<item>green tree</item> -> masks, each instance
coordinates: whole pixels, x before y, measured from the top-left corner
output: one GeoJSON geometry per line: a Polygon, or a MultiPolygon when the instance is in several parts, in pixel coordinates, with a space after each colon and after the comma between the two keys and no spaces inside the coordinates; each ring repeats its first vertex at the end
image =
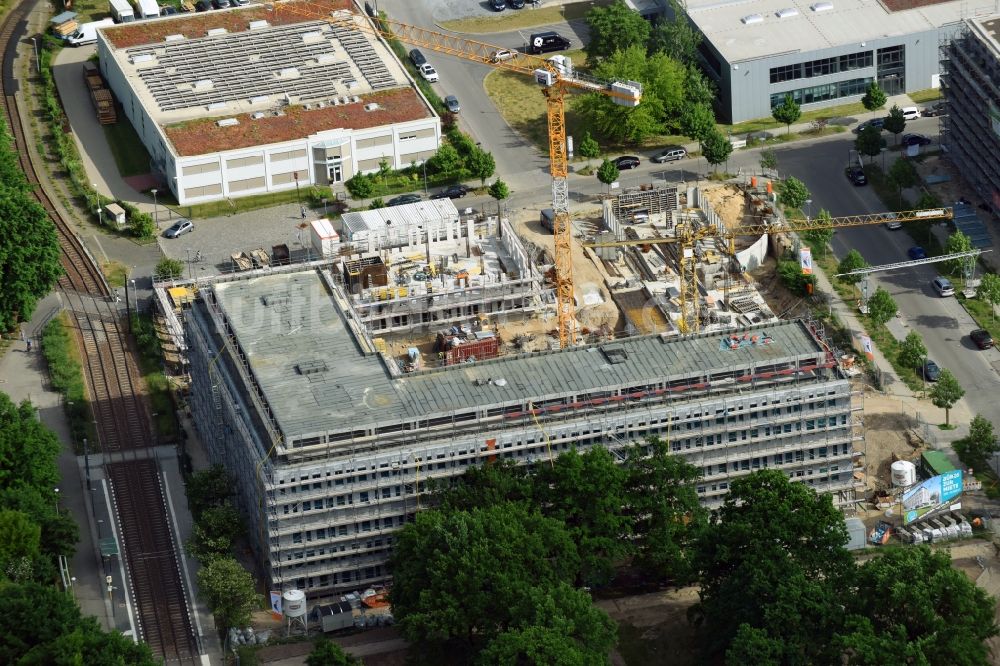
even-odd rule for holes
{"type": "Polygon", "coordinates": [[[214,614],[219,625],[225,628],[246,626],[250,620],[251,613],[261,605],[260,595],[256,591],[253,577],[233,557],[214,557],[203,563],[197,574],[199,594],[206,602],[214,614]]]}
{"type": "Polygon", "coordinates": [[[368,208],[370,210],[377,210],[386,207],[385,201],[380,197],[376,197],[370,200],[368,208]]]}
{"type": "Polygon", "coordinates": [[[315,644],[313,649],[306,658],[305,662],[307,666],[361,666],[362,662],[347,653],[336,643],[323,637],[321,637],[315,644]]]}
{"type": "Polygon", "coordinates": [[[225,505],[234,494],[234,485],[233,481],[222,465],[217,464],[208,468],[194,472],[186,483],[186,494],[190,511],[196,521],[200,518],[203,512],[208,509],[225,505]]]}
{"type": "Polygon", "coordinates": [[[961,446],[956,441],[955,449],[961,448],[968,458],[978,467],[985,465],[987,460],[1000,449],[993,424],[987,419],[980,415],[976,415],[971,421],[969,434],[961,440],[961,446]]]}
{"type": "Polygon", "coordinates": [[[424,655],[429,663],[467,663],[495,638],[521,622],[525,606],[535,593],[547,591],[571,582],[580,568],[573,541],[562,524],[522,505],[497,504],[466,511],[423,511],[398,533],[390,565],[394,578],[391,596],[394,615],[415,653],[424,655]]]}
{"type": "Polygon", "coordinates": [[[159,661],[154,660],[149,647],[144,643],[138,643],[116,631],[104,633],[93,617],[83,617],[73,597],[48,584],[25,583],[19,584],[0,581],[0,648],[0,664],[45,664],[68,665],[75,664],[155,666],[159,661]]]}
{"type": "Polygon", "coordinates": [[[816,275],[807,275],[802,272],[801,263],[797,260],[779,260],[777,268],[777,273],[780,281],[793,295],[804,296],[808,296],[815,287],[816,281],[816,275]]]}
{"type": "Polygon", "coordinates": [[[0,462],[0,489],[24,487],[35,488],[45,492],[46,498],[53,503],[56,498],[53,490],[58,484],[60,477],[57,462],[61,446],[55,434],[38,420],[34,406],[27,400],[16,406],[5,393],[0,392],[0,462]]]}
{"type": "MultiPolygon", "coordinates": [[[[944,252],[947,254],[956,254],[973,250],[971,239],[961,231],[957,230],[950,234],[945,244],[944,252]]],[[[963,277],[971,277],[975,262],[975,257],[970,256],[962,258],[952,259],[943,263],[946,270],[953,274],[961,275],[963,277]]]]}
{"type": "Polygon", "coordinates": [[[616,52],[598,65],[594,70],[594,75],[605,80],[632,80],[643,84],[642,103],[635,107],[626,107],[615,103],[613,99],[598,93],[584,95],[575,104],[586,124],[599,134],[613,141],[638,143],[649,137],[666,133],[669,124],[675,123],[688,103],[685,96],[685,84],[687,80],[687,70],[682,64],[659,52],[648,57],[645,49],[639,45],[616,52]]]}
{"type": "MultiPolygon", "coordinates": [[[[832,240],[834,233],[834,228],[828,228],[826,229],[814,229],[807,231],[801,233],[803,238],[813,251],[816,256],[825,256],[829,249],[829,245],[832,240]]],[[[829,222],[831,218],[830,213],[824,209],[820,209],[815,219],[817,222],[829,222]]]]}
{"type": "Polygon", "coordinates": [[[559,456],[551,467],[543,467],[537,471],[536,498],[546,516],[562,522],[575,542],[581,562],[581,569],[578,583],[589,586],[603,586],[613,578],[615,566],[631,554],[632,519],[625,511],[626,471],[616,464],[608,450],[602,447],[594,447],[582,454],[573,449],[559,456]]]}
{"type": "Polygon", "coordinates": [[[740,625],[763,632],[751,642],[758,643],[761,636],[769,637],[781,649],[780,663],[836,663],[838,655],[830,651],[829,643],[839,625],[840,613],[837,594],[856,566],[843,546],[849,541],[842,513],[833,506],[830,495],[819,495],[805,484],[792,482],[782,470],[763,470],[735,479],[721,507],[713,512],[711,522],[697,540],[696,560],[700,573],[704,645],[710,656],[724,653],[739,633],[744,644],[750,638],[740,625]]]}
{"type": "Polygon", "coordinates": [[[698,48],[702,40],[702,35],[692,24],[684,7],[678,0],[668,0],[668,10],[665,16],[658,21],[652,29],[649,42],[649,53],[661,52],[673,59],[689,66],[693,65],[697,66],[698,58],[698,48]]]}
{"type": "Polygon", "coordinates": [[[781,204],[788,208],[800,209],[810,197],[810,192],[803,182],[794,177],[790,177],[782,183],[778,199],[781,204]]]}
{"type": "Polygon", "coordinates": [[[448,174],[457,171],[462,165],[462,159],[455,147],[448,143],[442,143],[437,152],[427,160],[427,165],[429,172],[437,174],[437,173],[448,174]]]}
{"type": "Polygon", "coordinates": [[[977,297],[981,300],[991,305],[991,319],[995,321],[995,314],[996,306],[1000,301],[1000,276],[993,273],[984,273],[977,291],[977,297]]]}
{"type": "Polygon", "coordinates": [[[589,63],[594,64],[620,51],[635,47],[642,48],[644,52],[650,35],[651,24],[620,0],[616,0],[612,4],[605,6],[595,6],[587,12],[586,17],[589,29],[590,40],[584,48],[589,63]]]}
{"type": "Polygon", "coordinates": [[[888,178],[891,183],[897,187],[897,191],[901,194],[901,190],[915,186],[919,181],[919,176],[914,166],[910,160],[903,158],[897,158],[889,169],[888,178]]]}
{"type": "Polygon", "coordinates": [[[345,187],[354,199],[366,199],[371,197],[375,190],[375,181],[370,175],[362,173],[357,173],[345,182],[345,187]]]}
{"type": "Polygon", "coordinates": [[[594,606],[588,595],[562,582],[550,590],[531,589],[515,610],[513,626],[489,642],[476,660],[476,664],[502,666],[513,664],[579,664],[610,665],[609,653],[616,643],[616,628],[614,622],[602,611],[594,606]]]}
{"type": "Polygon", "coordinates": [[[477,508],[505,503],[531,503],[534,495],[533,479],[529,477],[527,467],[514,464],[510,461],[501,459],[492,463],[469,468],[462,476],[452,481],[433,487],[439,509],[446,511],[472,510],[477,508]]]}
{"type": "Polygon", "coordinates": [[[693,104],[684,109],[679,120],[680,131],[686,136],[700,143],[707,139],[716,130],[715,117],[710,107],[705,104],[693,104]]]}
{"type": "Polygon", "coordinates": [[[164,257],[158,261],[154,270],[154,276],[159,279],[168,280],[176,279],[182,277],[184,273],[184,262],[167,257],[164,257]]]}
{"type": "MultiPolygon", "coordinates": [[[[0,218],[3,222],[3,232],[0,236],[0,331],[12,331],[19,321],[28,321],[34,312],[38,300],[48,293],[62,272],[59,260],[60,249],[54,225],[36,199],[16,181],[10,183],[0,180],[0,218]]],[[[10,150],[10,136],[0,123],[0,153],[10,150]]]]}
{"type": "Polygon", "coordinates": [[[613,162],[606,158],[602,162],[596,173],[598,180],[605,185],[608,186],[619,178],[620,173],[618,168],[613,162]]]}
{"type": "Polygon", "coordinates": [[[707,514],[700,504],[695,485],[701,477],[700,470],[678,456],[670,455],[668,443],[658,438],[653,438],[640,445],[629,448],[626,464],[628,476],[626,497],[627,507],[634,519],[634,532],[637,552],[635,562],[656,580],[680,584],[689,582],[695,574],[692,558],[694,539],[706,523],[707,514]]]}
{"type": "Polygon", "coordinates": [[[598,143],[591,135],[590,131],[585,131],[583,136],[580,141],[577,149],[580,155],[588,159],[588,166],[591,159],[598,157],[600,153],[600,147],[598,143]]]}
{"type": "Polygon", "coordinates": [[[891,295],[883,287],[878,287],[875,292],[868,301],[868,317],[876,327],[880,327],[884,325],[896,315],[898,307],[891,295]]]}
{"type": "Polygon", "coordinates": [[[861,101],[866,110],[874,112],[882,108],[888,100],[886,95],[877,82],[872,81],[867,88],[866,92],[861,101]]]}
{"type": "Polygon", "coordinates": [[[726,666],[744,666],[751,663],[757,666],[779,666],[783,664],[784,649],[780,641],[771,637],[766,630],[753,627],[749,624],[745,623],[740,625],[736,635],[726,651],[726,666]]]}
{"type": "Polygon", "coordinates": [[[150,239],[154,237],[156,233],[156,225],[151,215],[137,210],[137,209],[129,212],[127,224],[129,231],[132,236],[142,239],[150,239]]]}
{"type": "Polygon", "coordinates": [[[776,121],[786,124],[786,134],[790,133],[790,124],[798,121],[801,116],[801,106],[796,102],[791,94],[786,94],[782,103],[776,106],[772,110],[772,115],[776,121]]]}
{"type": "Polygon", "coordinates": [[[192,536],[188,543],[188,548],[192,555],[203,561],[213,556],[224,555],[230,552],[236,539],[244,532],[242,517],[231,503],[226,503],[205,508],[201,511],[192,532],[192,536]]]}
{"type": "Polygon", "coordinates": [[[889,550],[861,565],[842,597],[848,615],[844,629],[835,640],[835,649],[848,660],[844,663],[860,666],[881,666],[885,664],[945,664],[984,665],[992,662],[986,640],[998,634],[995,618],[995,600],[969,580],[965,574],[952,567],[948,552],[933,552],[925,546],[889,550]]]}
{"type": "Polygon", "coordinates": [[[871,158],[880,154],[882,147],[883,141],[881,137],[881,129],[877,127],[869,125],[859,133],[855,141],[855,148],[860,154],[869,156],[871,158]]]}
{"type": "Polygon", "coordinates": [[[10,573],[17,569],[17,564],[22,562],[26,565],[30,565],[31,572],[25,571],[27,575],[35,570],[34,565],[40,557],[41,527],[26,514],[19,511],[0,509],[0,577],[6,576],[15,579],[10,573]]]}
{"type": "Polygon", "coordinates": [[[778,166],[778,162],[776,153],[773,149],[769,148],[761,151],[759,161],[762,172],[766,173],[777,170],[778,166]]]}
{"type": "Polygon", "coordinates": [[[732,144],[727,137],[717,130],[713,130],[701,143],[702,152],[707,162],[713,166],[714,171],[719,164],[727,161],[733,150],[732,144]]]}
{"type": "Polygon", "coordinates": [[[930,396],[932,403],[939,408],[945,409],[946,413],[946,425],[950,425],[950,409],[964,396],[965,392],[953,374],[948,369],[942,369],[938,380],[930,391],[930,396]]]}
{"type": "Polygon", "coordinates": [[[498,179],[489,187],[488,192],[491,197],[497,200],[498,208],[498,216],[502,216],[501,209],[501,201],[506,199],[511,195],[508,187],[504,181],[498,179]]]}
{"type": "Polygon", "coordinates": [[[701,105],[711,108],[717,97],[717,88],[713,82],[705,76],[703,72],[696,63],[687,62],[684,90],[685,105],[701,105]]]}
{"type": "Polygon", "coordinates": [[[910,331],[905,338],[900,344],[897,359],[899,363],[905,367],[912,368],[917,368],[921,367],[927,354],[927,350],[920,335],[915,331],[910,331]]]}
{"type": "Polygon", "coordinates": [[[485,186],[485,181],[494,175],[496,167],[495,160],[492,154],[475,146],[470,152],[466,160],[466,167],[473,176],[480,178],[482,186],[485,186]]]}
{"type": "Polygon", "coordinates": [[[890,109],[884,121],[883,129],[895,135],[895,140],[898,145],[898,135],[904,131],[906,124],[906,120],[901,109],[895,103],[890,109]]]}
{"type": "Polygon", "coordinates": [[[846,275],[852,271],[859,270],[867,267],[868,265],[861,254],[855,249],[851,249],[839,263],[837,269],[838,275],[837,279],[844,283],[848,284],[855,285],[865,277],[859,274],[851,275],[846,275]]]}

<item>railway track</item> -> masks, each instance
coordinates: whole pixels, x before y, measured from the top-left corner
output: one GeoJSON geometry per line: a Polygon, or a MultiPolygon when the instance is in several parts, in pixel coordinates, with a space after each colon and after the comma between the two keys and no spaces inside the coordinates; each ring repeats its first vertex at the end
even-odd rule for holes
{"type": "Polygon", "coordinates": [[[165,497],[155,457],[138,457],[139,450],[154,445],[146,401],[142,397],[141,378],[117,306],[108,302],[112,292],[100,269],[67,221],[62,217],[40,183],[21,124],[21,110],[16,96],[20,86],[14,72],[19,35],[34,4],[32,0],[21,0],[0,24],[0,48],[3,55],[1,80],[4,115],[10,129],[22,169],[36,198],[53,222],[59,239],[64,274],[58,284],[69,302],[83,347],[86,380],[102,450],[126,459],[106,465],[121,536],[120,548],[127,567],[128,587],[136,609],[138,637],[149,644],[155,654],[168,663],[201,663],[200,643],[193,630],[190,611],[180,573],[177,547],[169,523],[165,497]]]}
{"type": "Polygon", "coordinates": [[[150,646],[154,653],[168,662],[196,663],[200,652],[191,625],[191,618],[176,557],[176,544],[169,526],[165,496],[155,460],[147,458],[105,465],[122,537],[126,545],[125,554],[131,584],[129,588],[135,601],[138,636],[150,646]],[[156,599],[159,603],[143,603],[143,599],[156,599]]]}

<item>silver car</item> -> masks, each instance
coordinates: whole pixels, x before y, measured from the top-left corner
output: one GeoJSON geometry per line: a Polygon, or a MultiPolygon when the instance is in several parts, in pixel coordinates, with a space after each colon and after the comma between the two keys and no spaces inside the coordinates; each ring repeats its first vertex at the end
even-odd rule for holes
{"type": "Polygon", "coordinates": [[[164,236],[167,238],[176,238],[186,233],[192,232],[194,227],[192,222],[185,218],[181,218],[164,232],[164,236]]]}
{"type": "Polygon", "coordinates": [[[444,98],[444,104],[448,111],[455,114],[459,113],[460,109],[460,105],[459,101],[455,95],[449,95],[444,98]]]}

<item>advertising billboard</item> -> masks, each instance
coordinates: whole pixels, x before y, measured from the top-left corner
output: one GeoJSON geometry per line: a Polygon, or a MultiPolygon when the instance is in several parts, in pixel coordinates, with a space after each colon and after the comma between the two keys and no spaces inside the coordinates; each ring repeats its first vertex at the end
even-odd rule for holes
{"type": "Polygon", "coordinates": [[[903,506],[903,524],[908,524],[929,513],[945,508],[952,504],[954,499],[961,495],[963,488],[963,470],[952,470],[921,482],[904,493],[902,502],[903,506]]]}

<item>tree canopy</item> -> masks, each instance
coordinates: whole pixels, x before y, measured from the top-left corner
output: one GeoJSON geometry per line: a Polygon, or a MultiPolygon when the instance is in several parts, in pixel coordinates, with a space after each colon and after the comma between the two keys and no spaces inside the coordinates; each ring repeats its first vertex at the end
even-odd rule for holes
{"type": "Polygon", "coordinates": [[[887,116],[885,118],[883,128],[887,131],[893,133],[896,137],[898,143],[898,135],[905,129],[906,121],[902,111],[895,103],[890,109],[887,116]]]}
{"type": "Polygon", "coordinates": [[[1000,276],[993,273],[984,273],[977,291],[977,297],[991,305],[991,318],[995,318],[995,312],[996,306],[1000,301],[1000,276]]]}
{"type": "Polygon", "coordinates": [[[919,175],[914,165],[910,160],[901,157],[896,159],[890,167],[888,175],[890,182],[896,186],[898,190],[909,188],[915,186],[919,181],[919,175]]]}
{"type": "Polygon", "coordinates": [[[938,380],[934,385],[930,392],[931,402],[937,407],[945,409],[946,415],[946,425],[950,424],[950,409],[964,396],[965,392],[954,375],[948,369],[942,369],[938,380]]]}
{"type": "Polygon", "coordinates": [[[905,367],[912,368],[918,368],[922,365],[927,354],[927,350],[919,333],[911,330],[903,341],[899,344],[898,359],[899,363],[905,367]]]}
{"type": "Polygon", "coordinates": [[[203,563],[197,574],[199,593],[208,604],[220,625],[225,628],[246,626],[249,622],[251,613],[260,607],[261,599],[255,588],[253,577],[232,556],[217,556],[209,559],[203,563]]]}
{"type": "Polygon", "coordinates": [[[362,662],[354,657],[346,653],[337,643],[321,637],[316,643],[313,649],[306,658],[306,666],[361,666],[362,662]]]}
{"type": "Polygon", "coordinates": [[[706,161],[714,167],[716,167],[720,164],[727,161],[733,150],[733,145],[727,137],[717,130],[712,130],[701,142],[702,151],[706,161]]]}
{"type": "Polygon", "coordinates": [[[873,112],[884,107],[887,101],[887,96],[876,81],[872,81],[868,86],[864,95],[861,100],[864,107],[869,111],[873,112]]]}
{"type": "Polygon", "coordinates": [[[855,285],[865,277],[859,274],[853,275],[847,275],[847,273],[867,267],[868,265],[858,250],[852,249],[840,261],[837,268],[838,275],[837,279],[848,284],[855,285]]]}
{"type": "Polygon", "coordinates": [[[691,104],[685,108],[680,117],[679,122],[680,129],[683,134],[700,143],[706,140],[716,130],[715,117],[710,107],[705,104],[691,104]]]}
{"type": "Polygon", "coordinates": [[[589,160],[597,157],[600,153],[600,147],[597,141],[592,136],[588,129],[579,141],[577,148],[577,152],[583,157],[585,157],[589,160]]]}
{"type": "Polygon", "coordinates": [[[881,135],[881,129],[870,124],[860,132],[855,140],[855,147],[858,152],[871,158],[880,154],[882,148],[883,142],[881,135]]]}
{"type": "Polygon", "coordinates": [[[776,121],[786,124],[786,133],[790,133],[790,125],[798,120],[801,116],[801,106],[796,102],[791,94],[786,94],[782,103],[776,106],[772,110],[772,115],[776,121]]]}
{"type": "MultiPolygon", "coordinates": [[[[954,254],[971,251],[973,246],[970,238],[958,229],[950,234],[946,242],[944,250],[946,254],[954,254]]],[[[971,275],[976,259],[974,256],[948,260],[945,264],[945,269],[954,274],[962,276],[971,275]]]]}
{"type": "Polygon", "coordinates": [[[584,48],[589,63],[595,63],[620,51],[635,47],[645,50],[650,34],[651,27],[649,22],[636,12],[631,9],[621,0],[616,0],[612,4],[605,6],[595,6],[587,12],[586,18],[590,37],[584,48]]]}
{"type": "Polygon", "coordinates": [[[23,172],[13,155],[12,139],[4,121],[0,121],[0,218],[3,222],[3,232],[0,236],[0,331],[12,331],[18,323],[29,320],[39,300],[49,292],[62,272],[59,243],[55,227],[45,210],[32,195],[23,172]]]}
{"type": "Polygon", "coordinates": [[[891,295],[883,287],[878,287],[875,292],[868,300],[869,318],[875,326],[883,326],[896,315],[898,307],[891,295]]]}
{"type": "Polygon", "coordinates": [[[605,185],[609,185],[617,180],[620,174],[619,170],[613,162],[606,158],[603,160],[596,173],[598,180],[605,185]]]}
{"type": "Polygon", "coordinates": [[[802,181],[794,177],[789,177],[782,183],[779,195],[779,201],[783,206],[800,209],[810,197],[810,192],[802,181]]]}
{"type": "Polygon", "coordinates": [[[481,184],[485,185],[486,180],[494,175],[496,166],[494,157],[491,152],[485,151],[478,147],[474,147],[470,152],[466,160],[466,166],[472,176],[480,178],[481,184]]]}
{"type": "Polygon", "coordinates": [[[649,42],[649,53],[661,52],[675,60],[691,66],[697,66],[697,51],[702,39],[701,33],[692,25],[682,4],[676,0],[668,0],[669,10],[666,16],[661,18],[652,29],[649,42]]]}

